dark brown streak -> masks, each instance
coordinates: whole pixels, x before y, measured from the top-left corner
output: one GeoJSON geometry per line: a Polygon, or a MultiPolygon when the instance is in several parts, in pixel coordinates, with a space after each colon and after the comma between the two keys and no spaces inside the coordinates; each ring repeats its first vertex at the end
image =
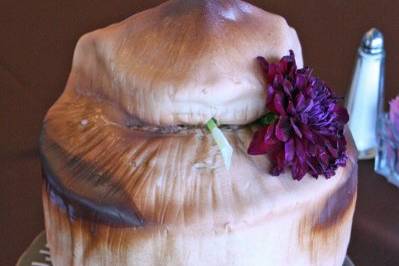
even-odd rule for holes
{"type": "Polygon", "coordinates": [[[349,167],[353,168],[351,170],[350,176],[344,184],[336,190],[334,194],[329,197],[321,211],[314,227],[313,230],[321,230],[324,228],[329,228],[335,224],[343,217],[350,206],[355,199],[357,188],[357,164],[353,164],[349,167]]]}
{"type": "MultiPolygon", "coordinates": [[[[104,224],[115,227],[138,227],[144,225],[144,221],[134,204],[130,201],[128,196],[121,186],[112,182],[110,177],[103,174],[97,175],[94,179],[82,177],[80,181],[86,183],[86,187],[91,188],[95,196],[82,195],[66,187],[57,175],[50,165],[49,161],[43,149],[43,140],[40,152],[42,164],[42,174],[50,200],[59,207],[67,212],[67,215],[72,219],[83,219],[98,224],[104,224]],[[101,182],[100,186],[109,188],[105,191],[100,189],[96,192],[96,186],[99,186],[98,182],[101,182]],[[107,198],[108,192],[112,192],[112,198],[107,198]]],[[[94,169],[87,163],[78,158],[72,157],[68,162],[80,160],[79,164],[84,166],[79,169],[94,169]]],[[[56,155],[65,154],[64,150],[53,142],[51,149],[56,150],[56,155]]],[[[64,165],[68,165],[67,160],[64,165]]]]}

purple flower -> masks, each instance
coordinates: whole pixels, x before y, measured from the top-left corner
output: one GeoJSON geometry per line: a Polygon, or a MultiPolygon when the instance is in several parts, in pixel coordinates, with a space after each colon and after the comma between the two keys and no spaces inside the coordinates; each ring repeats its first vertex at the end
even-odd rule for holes
{"type": "Polygon", "coordinates": [[[286,168],[290,168],[294,179],[300,180],[307,172],[317,179],[319,174],[329,178],[335,174],[335,170],[340,166],[345,166],[347,158],[346,151],[346,141],[344,135],[344,125],[350,120],[346,109],[338,105],[339,99],[325,83],[313,75],[310,68],[297,69],[293,51],[290,51],[290,55],[282,58],[279,63],[271,64],[263,57],[256,58],[261,66],[265,78],[267,99],[266,103],[267,115],[274,114],[276,118],[271,123],[264,125],[255,133],[247,152],[252,155],[267,154],[272,163],[271,174],[278,175],[286,168]]]}
{"type": "Polygon", "coordinates": [[[392,99],[389,103],[390,108],[389,109],[389,119],[396,130],[399,132],[399,96],[395,97],[397,98],[392,99]]]}

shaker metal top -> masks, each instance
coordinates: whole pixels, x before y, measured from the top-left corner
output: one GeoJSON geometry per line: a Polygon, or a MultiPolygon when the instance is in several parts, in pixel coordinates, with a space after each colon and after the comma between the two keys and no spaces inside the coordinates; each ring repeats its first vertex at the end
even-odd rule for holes
{"type": "Polygon", "coordinates": [[[365,52],[371,54],[376,54],[384,52],[384,38],[382,32],[375,28],[373,28],[364,34],[361,44],[361,49],[365,52]]]}

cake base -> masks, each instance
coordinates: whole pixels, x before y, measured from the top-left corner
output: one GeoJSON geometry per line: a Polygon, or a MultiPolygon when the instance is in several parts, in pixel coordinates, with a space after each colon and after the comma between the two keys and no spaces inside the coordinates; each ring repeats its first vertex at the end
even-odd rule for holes
{"type": "MultiPolygon", "coordinates": [[[[37,236],[19,259],[16,266],[53,266],[49,253],[45,230],[37,236]]],[[[354,266],[354,264],[350,258],[346,256],[343,266],[354,266]]]]}
{"type": "Polygon", "coordinates": [[[316,207],[309,206],[298,210],[291,209],[275,215],[271,214],[249,224],[242,223],[238,226],[227,224],[221,227],[216,225],[212,228],[193,225],[185,226],[176,226],[157,224],[148,224],[142,227],[118,227],[102,224],[98,224],[82,219],[75,219],[69,216],[67,212],[50,201],[46,185],[43,190],[43,197],[47,235],[54,265],[208,265],[252,265],[342,265],[344,260],[349,240],[355,203],[356,193],[351,195],[351,199],[348,204],[332,217],[328,211],[334,210],[337,201],[353,188],[356,183],[356,170],[349,176],[343,178],[347,181],[337,187],[339,191],[330,196],[324,204],[326,213],[315,212],[316,207]]]}

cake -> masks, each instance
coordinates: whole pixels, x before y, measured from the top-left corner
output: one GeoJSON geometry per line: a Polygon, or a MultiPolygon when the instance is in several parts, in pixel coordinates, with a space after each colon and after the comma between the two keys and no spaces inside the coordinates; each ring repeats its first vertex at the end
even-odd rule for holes
{"type": "Polygon", "coordinates": [[[46,233],[54,265],[291,265],[342,265],[349,242],[357,189],[357,170],[356,153],[349,132],[345,130],[345,163],[335,169],[329,178],[309,173],[294,180],[295,174],[285,168],[276,175],[269,172],[275,163],[270,156],[255,156],[247,153],[258,127],[253,123],[264,115],[267,81],[259,64],[259,55],[267,62],[277,62],[291,50],[299,69],[303,66],[301,47],[295,30],[288,25],[285,19],[238,0],[171,0],[153,8],[134,15],[123,21],[85,35],[77,42],[71,72],[63,94],[51,108],[45,118],[40,142],[43,170],[43,199],[46,233]],[[234,151],[230,168],[226,167],[218,145],[205,127],[210,118],[216,119],[221,131],[234,151]]]}

